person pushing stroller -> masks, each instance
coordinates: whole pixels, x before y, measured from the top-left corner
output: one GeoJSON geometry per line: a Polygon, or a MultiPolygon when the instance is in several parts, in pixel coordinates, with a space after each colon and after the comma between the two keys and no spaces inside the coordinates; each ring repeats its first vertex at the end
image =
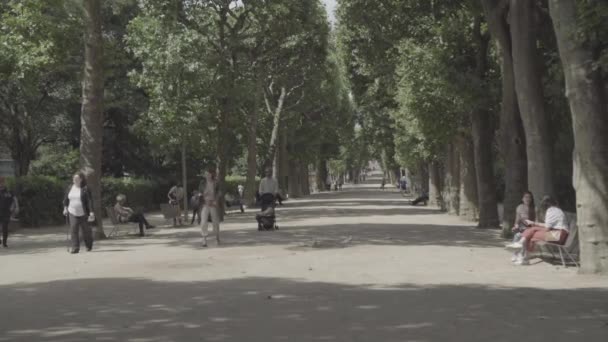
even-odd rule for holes
{"type": "Polygon", "coordinates": [[[267,229],[272,229],[277,228],[275,224],[275,216],[274,211],[275,201],[280,197],[278,183],[276,179],[272,177],[272,169],[268,168],[265,171],[266,177],[260,181],[259,190],[261,206],[261,212],[256,215],[256,219],[258,222],[258,230],[267,229]]]}

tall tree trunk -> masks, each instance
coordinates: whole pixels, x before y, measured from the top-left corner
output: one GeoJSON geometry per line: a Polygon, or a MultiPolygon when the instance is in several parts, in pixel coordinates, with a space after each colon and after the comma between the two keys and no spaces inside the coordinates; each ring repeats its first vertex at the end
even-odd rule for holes
{"type": "Polygon", "coordinates": [[[519,107],[526,137],[528,169],[528,181],[530,189],[537,198],[547,195],[554,195],[552,150],[548,129],[548,121],[545,108],[542,79],[542,71],[537,46],[537,33],[534,15],[536,2],[527,0],[510,0],[510,25],[515,82],[519,107]]]}
{"type": "Polygon", "coordinates": [[[515,211],[523,196],[523,192],[527,190],[527,166],[525,136],[518,105],[514,77],[510,30],[507,20],[508,0],[499,1],[491,0],[483,0],[482,2],[490,31],[498,43],[501,52],[502,62],[502,108],[500,118],[499,145],[502,158],[505,166],[504,173],[505,189],[503,205],[503,217],[502,222],[503,236],[509,236],[515,220],[515,211]]]}
{"type": "Polygon", "coordinates": [[[444,202],[442,197],[442,193],[441,170],[440,161],[431,161],[429,164],[429,205],[441,208],[441,210],[445,210],[444,202]]]}
{"type": "Polygon", "coordinates": [[[289,198],[297,198],[301,197],[303,193],[302,190],[302,186],[301,182],[302,180],[300,168],[301,163],[296,159],[291,159],[288,161],[289,167],[288,185],[289,193],[289,198]]]}
{"type": "MultiPolygon", "coordinates": [[[[495,129],[492,118],[492,113],[481,105],[472,112],[471,120],[474,151],[475,170],[477,182],[477,191],[479,207],[479,217],[478,228],[499,228],[499,223],[496,190],[496,182],[494,172],[494,160],[493,155],[494,135],[495,129]]],[[[476,65],[476,75],[480,82],[485,83],[487,76],[487,63],[489,43],[489,36],[482,33],[481,28],[482,18],[478,16],[475,20],[474,31],[474,39],[477,46],[476,65]]]]}
{"type": "Polygon", "coordinates": [[[608,273],[608,101],[605,96],[606,85],[601,77],[600,70],[595,67],[594,53],[584,46],[576,34],[579,30],[576,0],[550,0],[550,11],[556,33],[560,55],[564,69],[566,84],[566,94],[569,100],[572,117],[575,143],[574,156],[574,173],[573,180],[576,191],[577,222],[580,234],[581,273],[608,273]]]}
{"type": "MultiPolygon", "coordinates": [[[[265,163],[265,167],[269,167],[272,165],[277,166],[272,162],[276,159],[277,148],[278,142],[280,138],[279,134],[281,123],[281,116],[286,95],[286,91],[285,87],[281,87],[281,91],[279,99],[276,107],[273,112],[271,108],[270,101],[266,95],[265,100],[268,111],[273,114],[273,126],[269,148],[265,163]]],[[[273,176],[278,177],[278,175],[276,174],[273,176]]]]}
{"type": "Polygon", "coordinates": [[[475,221],[478,219],[479,211],[478,207],[477,182],[474,157],[473,144],[469,137],[461,136],[459,139],[459,157],[460,175],[459,208],[459,216],[470,221],[475,221]]]}
{"type": "Polygon", "coordinates": [[[303,162],[301,162],[300,171],[301,169],[301,176],[302,182],[301,180],[302,186],[302,191],[303,195],[307,196],[310,195],[311,191],[310,180],[309,167],[307,163],[303,162]]]}
{"type": "MultiPolygon", "coordinates": [[[[259,99],[261,94],[257,93],[254,96],[254,101],[253,108],[248,113],[248,124],[247,167],[246,187],[245,196],[245,200],[248,207],[252,207],[255,202],[256,185],[257,163],[257,138],[258,116],[258,111],[260,107],[259,99]]],[[[261,84],[257,75],[256,76],[256,90],[259,91],[261,84]]]]}
{"type": "Polygon", "coordinates": [[[286,194],[289,192],[289,183],[288,185],[289,177],[289,165],[288,142],[288,131],[285,122],[282,128],[282,132],[278,151],[280,167],[278,168],[282,171],[279,172],[278,180],[280,189],[286,194]]]}
{"type": "Polygon", "coordinates": [[[459,193],[460,185],[460,169],[459,148],[455,139],[455,143],[449,144],[447,148],[447,157],[444,180],[445,180],[443,188],[444,192],[443,198],[445,199],[448,213],[454,215],[459,215],[460,205],[460,191],[459,193]]]}
{"type": "Polygon", "coordinates": [[[326,184],[325,182],[327,178],[328,173],[327,172],[327,162],[324,158],[320,157],[319,158],[317,162],[316,177],[316,181],[317,191],[320,192],[326,191],[326,184]]]}
{"type": "MultiPolygon", "coordinates": [[[[228,158],[226,137],[228,136],[229,128],[229,111],[231,110],[230,99],[224,96],[221,100],[217,134],[217,179],[219,186],[220,197],[222,200],[225,193],[225,180],[227,173],[228,158]]],[[[220,219],[223,219],[225,212],[225,201],[220,200],[218,204],[218,208],[220,219]]]]}
{"type": "Polygon", "coordinates": [[[186,147],[186,143],[184,140],[181,147],[181,159],[182,177],[182,181],[184,194],[183,199],[183,206],[184,210],[183,211],[184,221],[188,223],[188,202],[189,200],[187,183],[187,176],[186,147]]]}
{"type": "Polygon", "coordinates": [[[85,0],[84,8],[85,20],[85,64],[82,91],[81,126],[80,166],[87,178],[87,183],[92,191],[94,206],[94,211],[97,221],[96,238],[101,239],[106,237],[103,229],[101,191],[101,174],[103,127],[103,105],[104,87],[103,64],[103,41],[101,28],[102,18],[100,0],[85,0]]]}

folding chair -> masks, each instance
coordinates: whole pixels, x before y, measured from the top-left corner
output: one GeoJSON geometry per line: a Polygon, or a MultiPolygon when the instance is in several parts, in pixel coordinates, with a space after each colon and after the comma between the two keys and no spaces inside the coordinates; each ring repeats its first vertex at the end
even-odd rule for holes
{"type": "Polygon", "coordinates": [[[578,267],[580,267],[579,263],[576,261],[574,256],[578,257],[579,248],[579,244],[578,229],[576,222],[576,216],[571,216],[569,222],[569,234],[566,242],[562,245],[555,243],[556,242],[541,241],[535,242],[539,247],[541,254],[542,259],[542,253],[543,247],[546,247],[552,255],[553,258],[557,258],[553,250],[557,249],[563,266],[566,267],[566,264],[564,254],[578,267]]]}
{"type": "MultiPolygon", "coordinates": [[[[108,238],[109,238],[113,235],[117,236],[120,229],[120,227],[133,227],[136,231],[136,233],[138,229],[138,225],[131,223],[125,223],[121,222],[118,218],[118,216],[113,207],[106,207],[106,212],[112,224],[112,231],[109,233],[108,238]]],[[[144,229],[144,233],[145,235],[145,231],[144,229]]]]}

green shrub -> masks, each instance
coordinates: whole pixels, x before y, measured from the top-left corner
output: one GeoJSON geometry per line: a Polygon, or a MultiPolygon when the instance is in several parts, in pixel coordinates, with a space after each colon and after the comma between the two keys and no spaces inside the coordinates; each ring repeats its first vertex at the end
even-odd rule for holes
{"type": "MultiPolygon", "coordinates": [[[[235,197],[238,193],[238,185],[240,184],[244,186],[246,186],[246,177],[238,176],[227,176],[225,180],[225,192],[231,194],[235,197]]],[[[259,186],[260,179],[256,177],[256,190],[259,186]]]]}
{"type": "Polygon", "coordinates": [[[27,177],[11,178],[8,179],[8,187],[18,196],[20,207],[20,213],[19,215],[22,226],[30,226],[51,225],[60,224],[64,222],[62,202],[66,188],[66,183],[57,179],[57,178],[45,176],[25,176],[27,177]]]}
{"type": "MultiPolygon", "coordinates": [[[[121,194],[126,194],[128,206],[135,208],[142,208],[147,211],[159,209],[161,191],[159,183],[150,180],[135,178],[115,178],[107,177],[102,179],[102,199],[103,207],[113,206],[116,202],[116,195],[121,194]]],[[[164,197],[167,196],[165,191],[164,197]]]]}

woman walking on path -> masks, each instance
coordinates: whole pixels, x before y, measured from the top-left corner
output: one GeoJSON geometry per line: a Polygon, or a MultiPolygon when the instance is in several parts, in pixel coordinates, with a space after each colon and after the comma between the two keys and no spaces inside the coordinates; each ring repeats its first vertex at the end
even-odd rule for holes
{"type": "Polygon", "coordinates": [[[219,185],[216,180],[214,171],[206,171],[204,183],[202,186],[202,198],[203,202],[201,232],[202,230],[202,247],[207,247],[207,243],[209,216],[211,216],[214,231],[216,235],[216,239],[218,246],[220,243],[220,227],[218,207],[219,202],[222,197],[219,190],[219,185]]]}
{"type": "Polygon", "coordinates": [[[95,220],[93,209],[92,197],[89,189],[86,184],[86,180],[84,174],[80,173],[73,174],[73,183],[66,191],[63,202],[64,208],[63,214],[68,217],[70,227],[72,248],[70,253],[73,254],[79,253],[80,247],[80,231],[81,229],[87,251],[91,251],[93,244],[93,239],[92,230],[88,223],[95,220]]]}

